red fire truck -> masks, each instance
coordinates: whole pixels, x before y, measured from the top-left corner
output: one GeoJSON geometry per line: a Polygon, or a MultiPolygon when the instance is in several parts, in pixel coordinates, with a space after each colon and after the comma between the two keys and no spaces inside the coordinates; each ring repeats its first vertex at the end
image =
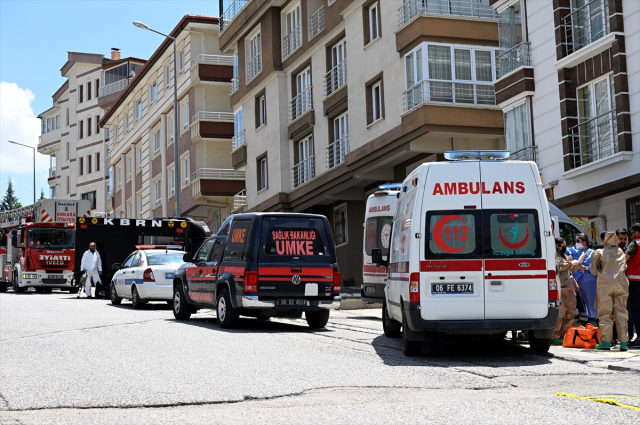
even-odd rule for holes
{"type": "Polygon", "coordinates": [[[24,292],[30,287],[34,287],[37,292],[49,292],[54,288],[64,288],[73,293],[78,291],[74,284],[75,232],[76,217],[87,217],[91,215],[91,200],[66,200],[46,199],[29,206],[0,213],[0,265],[2,272],[0,279],[0,292],[5,292],[11,285],[16,293],[24,292]]]}

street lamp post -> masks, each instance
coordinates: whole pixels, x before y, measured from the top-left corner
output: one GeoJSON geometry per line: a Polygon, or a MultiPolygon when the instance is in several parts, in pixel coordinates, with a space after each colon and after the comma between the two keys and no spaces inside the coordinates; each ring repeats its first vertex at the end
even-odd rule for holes
{"type": "Polygon", "coordinates": [[[35,147],[34,147],[9,140],[8,142],[14,144],[22,146],[29,148],[33,150],[33,202],[35,205],[36,201],[36,184],[35,169],[36,171],[35,164],[35,147]]]}
{"type": "MultiPolygon", "coordinates": [[[[174,139],[174,160],[175,180],[174,184],[175,188],[174,192],[175,200],[175,217],[180,217],[180,198],[179,194],[180,182],[180,168],[178,140],[179,136],[178,124],[178,107],[177,84],[177,53],[176,38],[152,29],[145,24],[139,21],[134,21],[133,23],[136,27],[154,32],[173,40],[174,60],[174,139]]],[[[190,170],[186,170],[187,174],[190,170]]]]}

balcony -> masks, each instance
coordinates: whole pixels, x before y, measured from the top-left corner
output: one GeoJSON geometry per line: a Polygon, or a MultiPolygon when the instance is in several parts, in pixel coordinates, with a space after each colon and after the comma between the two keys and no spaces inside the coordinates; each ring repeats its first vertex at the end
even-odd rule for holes
{"type": "Polygon", "coordinates": [[[261,52],[259,52],[247,63],[247,83],[251,81],[254,77],[262,71],[262,67],[261,52]]]}
{"type": "Polygon", "coordinates": [[[232,93],[236,92],[239,88],[239,77],[240,76],[236,75],[232,78],[231,83],[232,84],[231,91],[232,93]]]}
{"type": "Polygon", "coordinates": [[[232,137],[232,151],[234,151],[239,148],[243,146],[245,146],[245,136],[246,130],[242,130],[236,134],[232,137]]]}
{"type": "Polygon", "coordinates": [[[55,179],[56,177],[56,168],[54,167],[50,167],[52,168],[49,168],[48,178],[51,179],[55,179]]]}
{"type": "Polygon", "coordinates": [[[296,49],[302,45],[302,27],[300,24],[298,27],[294,28],[292,32],[287,35],[283,40],[282,50],[283,60],[292,54],[296,49]]]}
{"type": "Polygon", "coordinates": [[[292,122],[302,115],[308,111],[312,109],[313,105],[312,92],[312,86],[308,86],[308,87],[290,101],[289,108],[289,122],[292,122]]]}
{"type": "Polygon", "coordinates": [[[407,0],[398,10],[398,18],[399,26],[402,26],[418,15],[442,15],[467,17],[493,19],[497,19],[497,14],[493,8],[486,2],[479,0],[407,0]]]}
{"type": "Polygon", "coordinates": [[[332,144],[326,147],[327,169],[330,169],[344,162],[346,155],[350,152],[349,143],[349,135],[346,135],[341,138],[332,144]]]}
{"type": "Polygon", "coordinates": [[[527,147],[511,153],[510,154],[509,160],[524,161],[532,161],[537,162],[537,146],[527,146],[527,147]]]}
{"type": "Polygon", "coordinates": [[[220,33],[222,33],[231,22],[238,14],[251,0],[234,0],[230,5],[219,18],[220,33]]]}
{"type": "Polygon", "coordinates": [[[309,35],[308,39],[311,40],[321,33],[325,28],[325,17],[324,6],[321,6],[317,11],[313,13],[309,19],[309,35]]]}
{"type": "Polygon", "coordinates": [[[198,84],[202,82],[230,82],[233,77],[233,56],[200,54],[191,61],[191,66],[190,71],[192,84],[198,84]]]}
{"type": "Polygon", "coordinates": [[[307,182],[315,177],[315,156],[311,155],[294,166],[291,170],[291,182],[293,189],[307,182]]]}
{"type": "Polygon", "coordinates": [[[496,57],[496,79],[499,79],[517,69],[524,66],[531,66],[530,43],[526,42],[522,42],[496,57]]]}
{"type": "Polygon", "coordinates": [[[570,166],[573,169],[600,160],[618,153],[616,111],[612,110],[599,116],[583,122],[571,128],[571,143],[570,166]]]}
{"type": "Polygon", "coordinates": [[[129,78],[125,78],[116,82],[100,87],[99,90],[99,97],[104,97],[112,94],[117,93],[123,90],[128,86],[130,80],[129,78]]]}
{"type": "Polygon", "coordinates": [[[343,86],[347,84],[347,61],[346,59],[340,63],[330,70],[324,77],[324,96],[325,98],[339,89],[343,86]]]}
{"type": "Polygon", "coordinates": [[[233,196],[245,188],[245,172],[232,169],[200,168],[193,173],[193,181],[190,183],[194,200],[206,197],[229,197],[233,196]]]}
{"type": "Polygon", "coordinates": [[[243,189],[243,190],[234,195],[234,206],[233,211],[239,211],[239,210],[247,205],[246,194],[246,189],[243,189]]]}
{"type": "Polygon", "coordinates": [[[234,117],[232,112],[215,112],[201,111],[192,116],[190,124],[191,139],[193,143],[204,138],[218,138],[228,139],[233,136],[233,127],[234,117]]]}
{"type": "Polygon", "coordinates": [[[423,103],[433,102],[440,103],[448,103],[474,105],[487,105],[496,106],[495,93],[494,85],[467,83],[455,83],[442,81],[428,80],[423,80],[403,93],[404,101],[404,112],[410,111],[423,103]]]}
{"type": "Polygon", "coordinates": [[[565,38],[566,55],[569,55],[590,44],[602,38],[610,33],[609,16],[609,4],[607,0],[595,0],[574,11],[563,19],[565,38]]]}

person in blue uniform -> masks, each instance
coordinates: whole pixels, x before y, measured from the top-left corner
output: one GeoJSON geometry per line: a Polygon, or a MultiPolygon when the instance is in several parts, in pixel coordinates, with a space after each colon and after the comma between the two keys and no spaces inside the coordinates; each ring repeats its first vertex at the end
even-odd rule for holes
{"type": "Polygon", "coordinates": [[[585,312],[589,320],[593,322],[597,319],[598,315],[595,303],[597,291],[596,281],[597,277],[590,272],[591,257],[594,252],[588,238],[584,233],[576,234],[576,243],[575,247],[568,248],[566,254],[571,256],[575,259],[580,258],[584,252],[586,253],[585,257],[578,270],[572,274],[579,286],[579,292],[580,296],[584,302],[585,312]]]}

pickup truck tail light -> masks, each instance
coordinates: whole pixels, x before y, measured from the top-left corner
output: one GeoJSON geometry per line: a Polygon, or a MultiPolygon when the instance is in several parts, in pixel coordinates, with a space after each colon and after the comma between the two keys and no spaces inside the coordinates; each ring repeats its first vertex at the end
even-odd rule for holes
{"type": "Polygon", "coordinates": [[[548,297],[549,301],[560,301],[560,288],[558,287],[558,283],[556,277],[556,272],[552,270],[548,270],[548,297]]]}
{"type": "Polygon", "coordinates": [[[245,273],[244,280],[244,292],[257,292],[258,288],[258,272],[256,271],[248,271],[245,273]]]}
{"type": "Polygon", "coordinates": [[[339,294],[341,290],[341,275],[339,271],[334,271],[333,274],[333,291],[334,295],[335,293],[339,294]]]}
{"type": "Polygon", "coordinates": [[[420,302],[420,273],[411,273],[410,276],[409,294],[410,298],[410,302],[420,302]]]}
{"type": "Polygon", "coordinates": [[[155,282],[155,278],[153,272],[151,268],[148,268],[144,271],[143,276],[143,282],[155,282]]]}

